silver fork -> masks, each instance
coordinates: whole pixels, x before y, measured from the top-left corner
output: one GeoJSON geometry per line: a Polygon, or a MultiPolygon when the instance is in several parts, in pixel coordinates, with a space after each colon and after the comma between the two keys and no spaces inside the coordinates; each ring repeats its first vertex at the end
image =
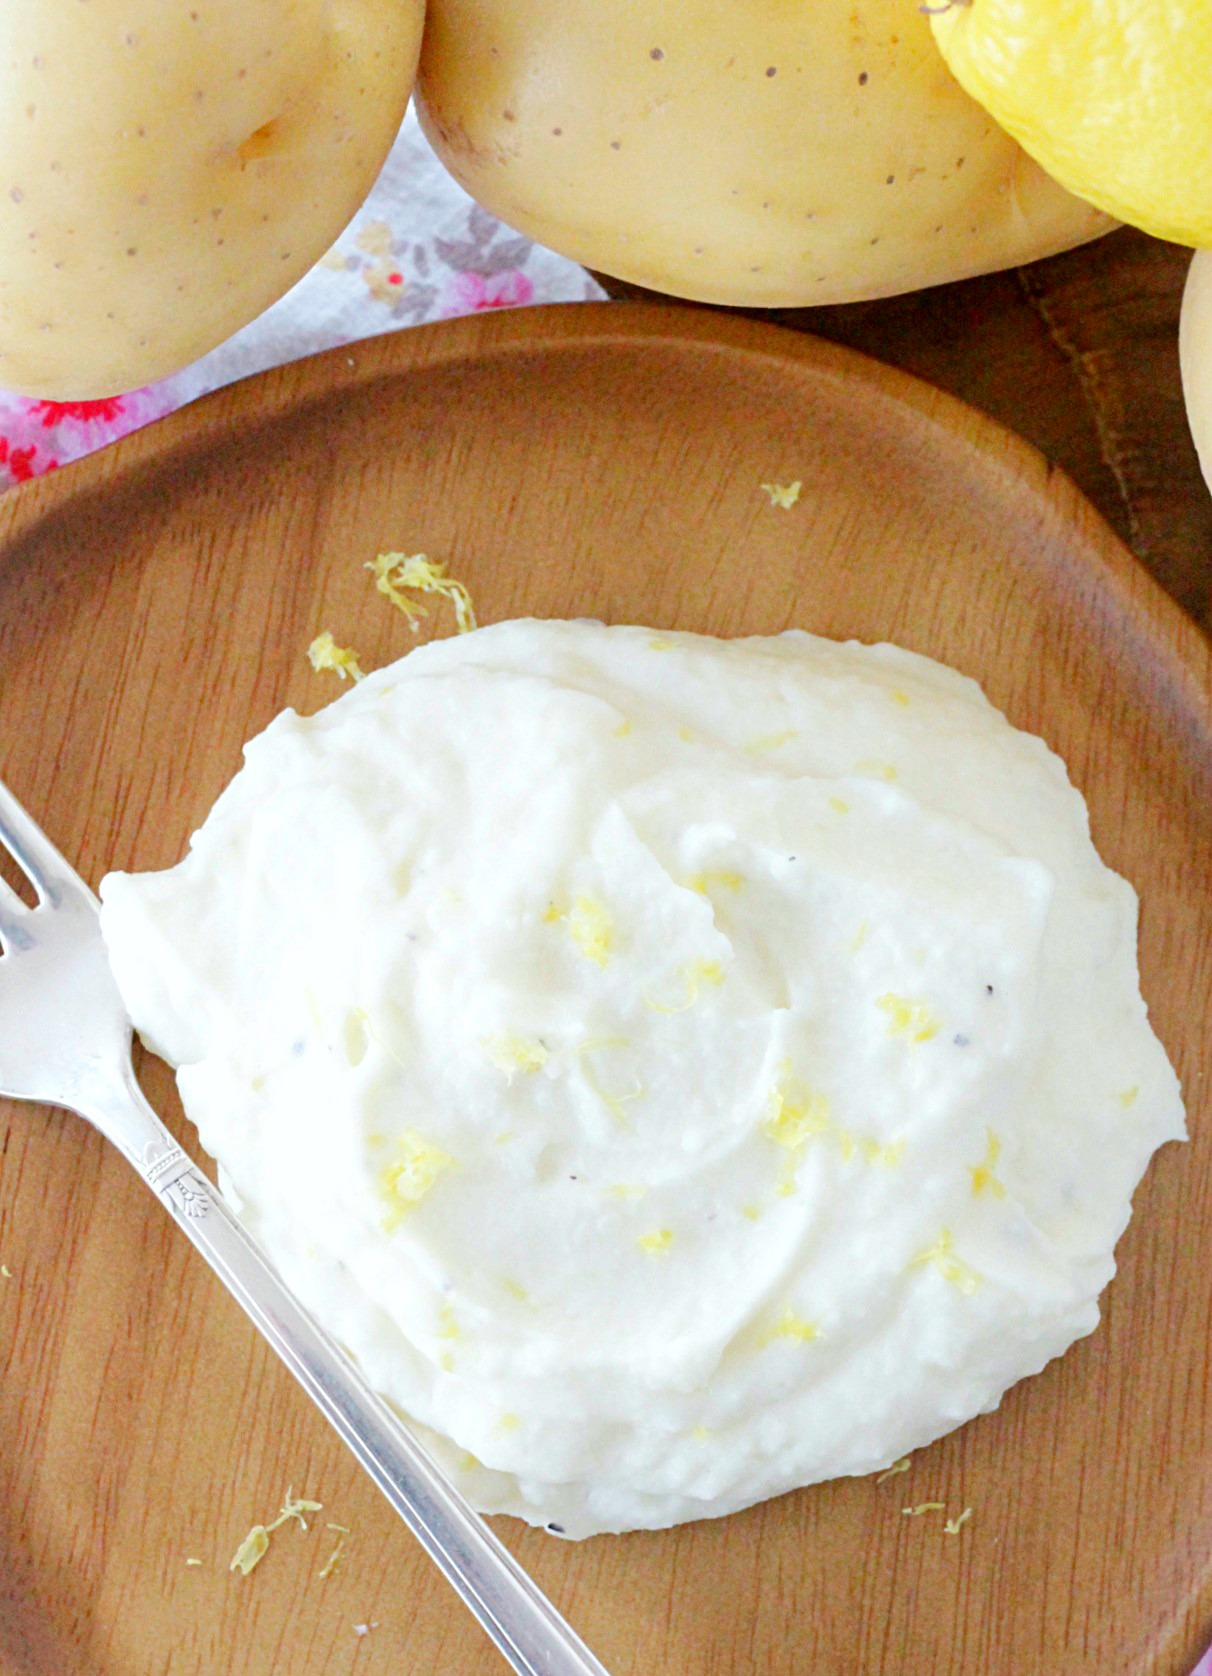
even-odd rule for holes
{"type": "Polygon", "coordinates": [[[66,1107],[91,1121],[133,1165],[338,1432],[520,1676],[608,1676],[603,1667],[387,1406],[368,1388],[354,1364],[297,1302],[226,1204],[158,1118],[138,1088],[131,1061],[131,1027],[108,964],[100,932],[96,898],[4,784],[0,781],[0,839],[39,897],[33,909],[0,879],[0,1096],[66,1107]]]}

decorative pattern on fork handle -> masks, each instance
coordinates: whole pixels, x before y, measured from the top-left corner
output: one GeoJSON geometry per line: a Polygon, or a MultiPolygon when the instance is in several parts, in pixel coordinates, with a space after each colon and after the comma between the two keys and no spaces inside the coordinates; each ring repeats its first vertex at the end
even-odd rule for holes
{"type": "Polygon", "coordinates": [[[176,1145],[164,1146],[152,1141],[145,1147],[141,1167],[145,1180],[169,1206],[192,1218],[203,1218],[210,1209],[210,1188],[198,1172],[192,1160],[176,1145]]]}

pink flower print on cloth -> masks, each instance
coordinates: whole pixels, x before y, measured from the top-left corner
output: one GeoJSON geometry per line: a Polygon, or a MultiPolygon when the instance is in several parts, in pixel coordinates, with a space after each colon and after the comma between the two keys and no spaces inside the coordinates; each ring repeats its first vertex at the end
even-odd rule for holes
{"type": "Polygon", "coordinates": [[[124,395],[95,400],[53,401],[0,393],[0,488],[24,482],[134,430],[169,411],[174,404],[170,398],[149,388],[124,395]]]}
{"type": "Polygon", "coordinates": [[[448,283],[443,316],[452,317],[485,310],[525,305],[533,298],[533,283],[525,274],[515,269],[494,275],[466,272],[453,275],[448,283]]]}

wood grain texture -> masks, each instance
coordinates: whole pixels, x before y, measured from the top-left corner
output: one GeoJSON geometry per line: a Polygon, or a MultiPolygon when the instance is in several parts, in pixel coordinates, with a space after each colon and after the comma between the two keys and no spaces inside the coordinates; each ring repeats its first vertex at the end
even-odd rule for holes
{"type": "MultiPolygon", "coordinates": [[[[1207,644],[1062,476],[1016,439],[939,392],[824,343],[709,312],[607,305],[478,317],[382,339],[250,380],[0,502],[0,771],[94,883],[107,868],[170,864],[238,764],[240,744],[286,703],[311,711],[337,694],[303,657],[312,635],[327,627],[373,667],[409,649],[408,630],[375,594],[361,563],[384,545],[428,550],[469,583],[484,621],[523,613],[596,616],[733,635],[802,626],[828,635],[894,639],[974,674],[1016,723],[1044,734],[1087,794],[1097,844],[1142,892],[1141,955],[1145,996],[1187,1090],[1194,1143],[1164,1150],[1141,1188],[1099,1331],[985,1417],[916,1457],[905,1477],[826,1484],[718,1522],[567,1546],[502,1519],[504,1536],[618,1676],[1182,1676],[1212,1632],[1212,1388],[1208,1375],[1212,1273],[1199,1236],[1212,1202],[1212,1136],[1203,1069],[1212,1046],[1212,662],[1207,644]],[[959,1538],[899,1509],[926,1498],[975,1509],[959,1538]],[[791,512],[770,507],[760,482],[799,477],[805,492],[791,512]]],[[[0,1114],[0,1384],[0,1669],[8,1676],[209,1676],[213,1673],[487,1676],[502,1666],[403,1530],[125,1165],[74,1118],[6,1104],[0,1114]],[[288,1484],[326,1504],[311,1532],[287,1527],[247,1581],[226,1571],[248,1525],[273,1515],[288,1484]],[[342,1569],[323,1581],[329,1518],[352,1528],[342,1569]]],[[[190,1146],[162,1066],[145,1081],[190,1146]]]]}
{"type": "MultiPolygon", "coordinates": [[[[947,390],[1012,428],[1068,473],[1169,592],[1206,627],[1212,625],[1212,500],[1201,474],[1185,415],[1177,350],[1179,312],[1191,251],[1125,228],[1090,245],[1020,268],[874,302],[746,313],[860,350],[947,390]]],[[[599,275],[612,295],[642,297],[640,290],[599,275]]]]}

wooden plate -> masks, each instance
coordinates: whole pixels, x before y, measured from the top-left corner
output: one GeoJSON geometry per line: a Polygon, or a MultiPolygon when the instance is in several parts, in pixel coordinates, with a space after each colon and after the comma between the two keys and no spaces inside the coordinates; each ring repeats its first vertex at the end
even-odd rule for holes
{"type": "MultiPolygon", "coordinates": [[[[1142,1186],[1100,1330],[985,1418],[918,1456],[905,1477],[827,1484],[718,1522],[569,1546],[501,1520],[506,1538],[618,1676],[1054,1676],[1184,1673],[1212,1631],[1212,1410],[1208,1372],[1212,1269],[1202,1236],[1212,1210],[1212,1145],[1203,1072],[1212,1046],[1212,670],[1206,643],[1041,456],[954,400],[842,350],[706,311],[608,305],[486,316],[400,334],[252,379],[0,503],[0,770],[93,882],[109,867],[168,865],[238,764],[240,743],[286,703],[312,710],[338,691],[303,658],[312,635],[328,627],[371,667],[408,650],[408,630],[375,594],[361,564],[383,546],[427,549],[469,582],[483,617],[585,614],[734,635],[800,625],[828,635],[894,639],[976,675],[1016,723],[1044,734],[1087,794],[1100,850],[1140,888],[1143,989],[1188,1093],[1194,1144],[1165,1149],[1142,1186]],[[975,1513],[958,1537],[900,1507],[935,1498],[975,1513]],[[800,478],[804,494],[792,511],[772,508],[760,484],[800,478]]],[[[15,1676],[172,1676],[341,1672],[474,1676],[503,1667],[406,1534],[125,1165],[79,1122],[60,1113],[0,1107],[0,1344],[0,1663],[15,1676]],[[226,1565],[249,1525],[273,1515],[288,1485],[325,1503],[310,1532],[287,1527],[247,1581],[226,1565]],[[340,1570],[318,1578],[335,1540],[326,1519],[351,1528],[340,1570]]]]}

